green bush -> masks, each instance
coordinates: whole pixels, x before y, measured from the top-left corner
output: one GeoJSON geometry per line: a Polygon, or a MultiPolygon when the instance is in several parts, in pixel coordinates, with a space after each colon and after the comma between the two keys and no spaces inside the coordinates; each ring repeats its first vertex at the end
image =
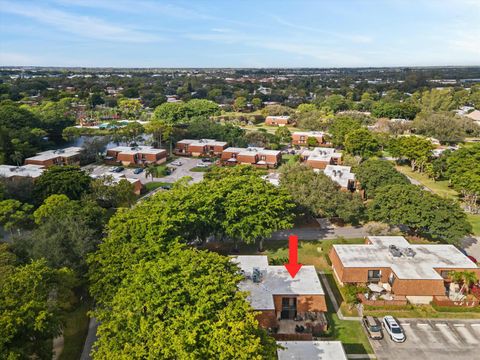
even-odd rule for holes
{"type": "Polygon", "coordinates": [[[472,307],[465,307],[445,306],[438,306],[434,304],[432,304],[432,306],[436,311],[441,312],[465,313],[467,313],[471,312],[480,313],[480,306],[472,307]]]}

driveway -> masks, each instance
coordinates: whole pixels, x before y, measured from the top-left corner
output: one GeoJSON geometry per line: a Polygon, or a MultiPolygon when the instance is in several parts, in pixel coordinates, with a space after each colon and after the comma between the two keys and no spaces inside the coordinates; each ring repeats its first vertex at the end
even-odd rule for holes
{"type": "Polygon", "coordinates": [[[387,336],[382,340],[370,340],[378,360],[387,359],[391,360],[418,359],[426,360],[430,359],[439,360],[447,359],[464,360],[478,358],[478,351],[480,344],[480,320],[439,320],[417,319],[399,319],[400,324],[406,333],[406,341],[403,343],[395,343],[387,336]]]}

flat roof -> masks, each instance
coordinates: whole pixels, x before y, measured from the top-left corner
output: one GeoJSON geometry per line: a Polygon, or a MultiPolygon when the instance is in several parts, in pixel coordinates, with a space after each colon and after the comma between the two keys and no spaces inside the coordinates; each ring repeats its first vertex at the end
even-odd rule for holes
{"type": "Polygon", "coordinates": [[[330,161],[331,158],[339,158],[343,155],[341,153],[337,152],[335,148],[317,147],[316,147],[312,150],[304,150],[301,154],[308,157],[308,160],[317,161],[330,161]]]}
{"type": "Polygon", "coordinates": [[[277,341],[277,344],[283,347],[285,349],[277,349],[278,360],[347,360],[347,356],[341,342],[339,341],[277,341]]]}
{"type": "Polygon", "coordinates": [[[209,145],[218,146],[223,146],[227,145],[227,142],[214,140],[215,139],[196,139],[198,140],[190,139],[184,139],[177,142],[178,143],[183,144],[187,144],[197,146],[209,145]]]}
{"type": "Polygon", "coordinates": [[[50,150],[38,153],[36,156],[30,157],[24,160],[44,161],[57,158],[62,157],[66,158],[78,155],[78,154],[84,150],[80,147],[69,147],[62,149],[50,150]]]}
{"type": "Polygon", "coordinates": [[[371,244],[348,245],[332,245],[344,267],[363,268],[391,268],[398,278],[403,279],[432,280],[440,280],[444,278],[434,269],[478,269],[477,265],[473,263],[470,259],[458,250],[455,246],[439,244],[427,245],[421,244],[419,245],[411,244],[402,236],[369,236],[367,237],[371,244]],[[394,257],[390,250],[389,245],[395,245],[403,255],[394,257]],[[407,256],[404,252],[409,248],[414,251],[414,256],[407,256]]]}
{"type": "Polygon", "coordinates": [[[240,155],[252,155],[256,154],[265,155],[275,155],[275,156],[281,153],[281,151],[275,150],[270,150],[259,147],[250,147],[244,148],[230,147],[226,149],[223,151],[228,152],[237,153],[240,155]]]}
{"type": "Polygon", "coordinates": [[[248,299],[255,310],[275,310],[273,295],[324,295],[324,291],[317,274],[314,266],[303,265],[295,277],[296,278],[292,278],[284,266],[269,266],[267,256],[247,255],[232,257],[232,261],[238,264],[245,277],[239,284],[239,290],[249,292],[248,299]],[[253,268],[258,267],[261,273],[262,277],[261,281],[257,283],[253,282],[252,277],[253,268]]]}
{"type": "Polygon", "coordinates": [[[124,154],[128,154],[132,155],[141,153],[146,154],[158,154],[167,151],[164,149],[160,149],[154,148],[151,146],[138,146],[134,147],[124,146],[119,146],[108,149],[108,151],[114,151],[119,152],[124,154]]]}
{"type": "Polygon", "coordinates": [[[41,165],[27,164],[22,166],[0,165],[0,177],[8,178],[18,176],[25,177],[38,178],[43,172],[45,168],[41,165]]]}
{"type": "Polygon", "coordinates": [[[275,119],[282,119],[286,120],[290,119],[290,116],[288,115],[284,115],[278,116],[270,115],[265,118],[268,119],[268,118],[275,119]]]}
{"type": "Polygon", "coordinates": [[[292,135],[305,136],[313,136],[311,137],[319,136],[323,136],[327,133],[319,131],[299,131],[297,132],[293,132],[292,135]]]}
{"type": "Polygon", "coordinates": [[[355,174],[351,173],[351,166],[331,165],[327,165],[323,172],[326,175],[341,186],[345,188],[348,186],[349,180],[355,180],[355,174]]]}

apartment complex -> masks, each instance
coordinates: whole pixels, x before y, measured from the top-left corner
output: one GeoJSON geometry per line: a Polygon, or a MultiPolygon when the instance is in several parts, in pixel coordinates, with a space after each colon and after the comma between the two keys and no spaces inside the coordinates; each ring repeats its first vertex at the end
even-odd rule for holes
{"type": "Polygon", "coordinates": [[[220,156],[227,147],[227,142],[213,140],[211,139],[204,139],[196,140],[188,139],[184,139],[176,143],[175,152],[177,155],[196,156],[220,156]]]}
{"type": "Polygon", "coordinates": [[[95,175],[91,174],[90,176],[95,179],[100,178],[105,178],[110,180],[112,181],[106,181],[106,184],[111,185],[118,184],[121,180],[125,180],[134,185],[133,191],[136,195],[140,195],[143,189],[143,185],[140,179],[126,177],[125,174],[111,173],[107,173],[109,174],[101,175],[95,175]]]}
{"type": "Polygon", "coordinates": [[[247,164],[254,165],[259,167],[268,168],[273,168],[280,164],[282,159],[281,151],[273,150],[267,150],[263,148],[253,147],[245,148],[241,148],[229,147],[222,152],[221,159],[224,164],[228,165],[243,164],[247,164]]]}
{"type": "Polygon", "coordinates": [[[0,177],[6,179],[14,181],[20,178],[29,178],[33,180],[41,176],[45,169],[45,167],[41,165],[28,164],[22,166],[0,165],[0,177]]]}
{"type": "Polygon", "coordinates": [[[273,126],[277,126],[282,127],[288,125],[290,122],[290,116],[267,116],[265,119],[265,125],[273,126]]]}
{"type": "Polygon", "coordinates": [[[327,326],[324,314],[327,310],[324,291],[316,273],[314,266],[302,266],[296,277],[292,278],[284,266],[269,266],[267,256],[254,256],[238,256],[231,259],[238,264],[245,279],[239,283],[239,290],[249,293],[247,298],[255,311],[259,311],[258,320],[261,326],[265,328],[276,329],[282,328],[282,320],[291,320],[296,319],[311,320],[312,326],[319,326],[321,331],[327,326]]]}
{"type": "Polygon", "coordinates": [[[48,167],[56,165],[80,165],[80,155],[83,150],[81,147],[69,147],[67,148],[54,150],[50,150],[38,153],[36,156],[30,157],[25,159],[25,165],[39,165],[44,167],[48,167]]]}
{"type": "Polygon", "coordinates": [[[317,145],[315,146],[322,146],[327,145],[327,141],[325,139],[325,135],[327,135],[323,132],[317,131],[309,131],[307,132],[293,132],[292,135],[292,145],[297,146],[308,146],[308,138],[313,138],[317,141],[317,145]]]}
{"type": "Polygon", "coordinates": [[[433,300],[433,296],[444,296],[448,289],[451,271],[474,271],[480,278],[480,268],[453,245],[418,245],[410,244],[403,236],[368,236],[365,244],[353,245],[333,245],[329,254],[332,264],[332,268],[336,277],[341,284],[349,283],[364,284],[374,283],[379,284],[390,290],[392,294],[404,296],[412,303],[427,303],[433,300]]]}
{"type": "Polygon", "coordinates": [[[134,165],[159,164],[166,162],[167,154],[166,150],[153,148],[152,146],[139,146],[133,147],[123,146],[119,146],[107,150],[107,156],[104,160],[108,163],[120,163],[125,166],[134,165]]]}
{"type": "Polygon", "coordinates": [[[342,154],[337,152],[335,148],[317,147],[312,150],[304,150],[300,155],[301,160],[314,169],[323,170],[329,165],[337,165],[341,164],[342,154]]]}
{"type": "Polygon", "coordinates": [[[324,170],[324,174],[328,176],[328,177],[339,185],[340,185],[341,189],[347,191],[355,191],[355,175],[351,171],[351,166],[331,165],[327,165],[324,170]]]}

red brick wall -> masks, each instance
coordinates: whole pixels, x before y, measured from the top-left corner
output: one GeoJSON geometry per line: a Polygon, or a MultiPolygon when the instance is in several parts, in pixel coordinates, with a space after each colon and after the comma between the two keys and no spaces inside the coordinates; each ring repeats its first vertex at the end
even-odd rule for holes
{"type": "Polygon", "coordinates": [[[260,327],[267,329],[268,328],[272,328],[277,327],[278,323],[275,312],[274,310],[265,310],[256,315],[256,318],[259,323],[260,327]]]}
{"type": "Polygon", "coordinates": [[[310,166],[315,169],[325,169],[327,165],[331,164],[330,163],[330,162],[325,161],[307,160],[306,163],[310,166]]]}
{"type": "Polygon", "coordinates": [[[274,295],[273,297],[276,311],[280,312],[282,308],[282,298],[287,297],[296,297],[297,301],[297,312],[301,313],[308,312],[326,312],[327,310],[326,303],[324,295],[304,295],[292,296],[274,295]]]}

